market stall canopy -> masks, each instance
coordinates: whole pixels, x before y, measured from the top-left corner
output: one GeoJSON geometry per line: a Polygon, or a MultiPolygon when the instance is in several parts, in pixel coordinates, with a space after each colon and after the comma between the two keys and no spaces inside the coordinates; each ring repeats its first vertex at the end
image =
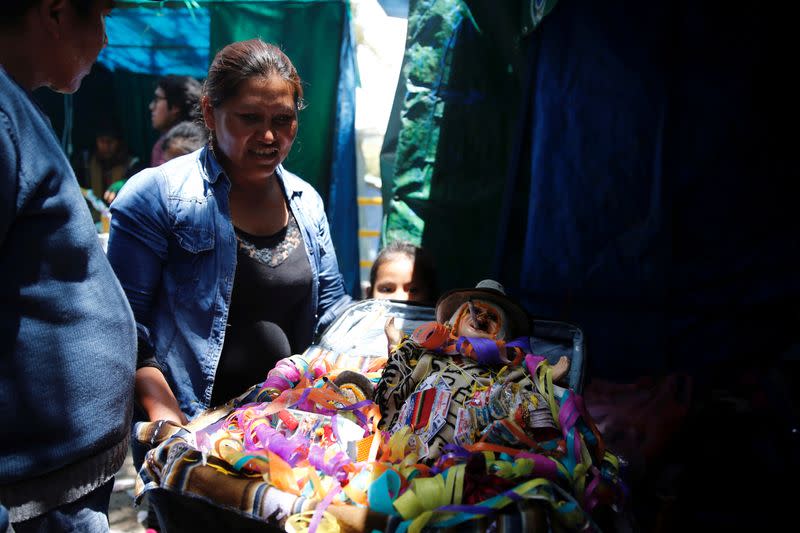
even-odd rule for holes
{"type": "Polygon", "coordinates": [[[313,185],[325,202],[333,239],[347,291],[359,295],[358,226],[356,206],[355,129],[355,104],[356,70],[349,6],[347,0],[203,0],[169,1],[121,0],[107,20],[108,45],[99,56],[98,64],[74,98],[43,94],[37,96],[61,135],[66,153],[94,144],[94,127],[102,117],[113,115],[122,127],[131,151],[146,162],[158,134],[152,129],[148,107],[157,80],[166,74],[189,75],[203,80],[214,54],[229,43],[256,37],[277,45],[290,57],[303,81],[306,109],[299,114],[299,130],[293,149],[283,165],[313,185]]]}
{"type": "Polygon", "coordinates": [[[109,44],[100,54],[97,61],[112,71],[119,69],[131,72],[156,75],[181,74],[201,78],[205,77],[210,59],[209,53],[210,41],[210,15],[208,6],[190,2],[191,7],[184,6],[179,2],[180,9],[165,9],[162,3],[135,1],[118,2],[123,9],[116,9],[106,21],[109,44]]]}

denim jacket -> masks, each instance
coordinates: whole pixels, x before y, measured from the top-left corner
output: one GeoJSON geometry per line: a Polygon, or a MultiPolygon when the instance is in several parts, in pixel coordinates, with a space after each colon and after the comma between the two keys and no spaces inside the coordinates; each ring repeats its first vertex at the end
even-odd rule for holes
{"type": "MultiPolygon", "coordinates": [[[[215,376],[223,345],[236,267],[237,243],[229,209],[230,181],[210,149],[206,148],[138,173],[126,183],[111,207],[112,216],[108,255],[133,308],[138,327],[140,359],[154,355],[177,398],[182,411],[190,417],[209,407],[215,376]]],[[[325,328],[351,299],[345,292],[322,201],[318,193],[307,183],[279,166],[276,173],[302,234],[312,273],[312,293],[310,309],[296,319],[306,324],[312,335],[325,328]]],[[[243,389],[262,380],[267,376],[253,376],[253,384],[243,384],[243,389]]],[[[280,302],[264,302],[264,305],[280,305],[280,302]]]]}

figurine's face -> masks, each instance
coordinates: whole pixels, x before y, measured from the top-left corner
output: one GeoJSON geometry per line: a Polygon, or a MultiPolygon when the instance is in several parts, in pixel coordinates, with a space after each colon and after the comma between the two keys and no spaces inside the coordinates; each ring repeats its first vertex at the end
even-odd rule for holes
{"type": "Polygon", "coordinates": [[[506,326],[507,322],[505,313],[502,308],[493,303],[478,299],[474,299],[459,306],[450,322],[454,325],[454,330],[457,336],[490,338],[495,339],[504,339],[506,335],[506,326]]]}

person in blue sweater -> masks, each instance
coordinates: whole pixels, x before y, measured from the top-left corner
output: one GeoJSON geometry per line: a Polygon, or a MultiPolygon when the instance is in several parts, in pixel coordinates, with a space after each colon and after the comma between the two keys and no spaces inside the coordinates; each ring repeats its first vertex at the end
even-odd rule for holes
{"type": "Polygon", "coordinates": [[[136,327],[131,308],[100,245],[92,219],[66,155],[61,150],[51,124],[32,98],[32,91],[43,86],[62,93],[76,92],[106,42],[104,20],[113,6],[113,0],[25,0],[0,3],[0,227],[0,399],[0,524],[0,531],[11,525],[15,531],[109,531],[107,512],[115,472],[122,466],[128,448],[136,355],[136,327]]]}

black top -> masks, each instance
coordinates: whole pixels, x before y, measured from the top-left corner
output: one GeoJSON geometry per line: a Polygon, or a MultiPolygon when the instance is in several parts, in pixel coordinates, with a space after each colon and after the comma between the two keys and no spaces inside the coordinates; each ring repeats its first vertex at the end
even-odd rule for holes
{"type": "Polygon", "coordinates": [[[212,395],[212,405],[218,405],[242,393],[250,386],[263,381],[278,360],[303,351],[312,342],[312,331],[301,331],[295,318],[300,311],[310,305],[312,272],[298,225],[290,210],[288,225],[272,236],[253,236],[235,227],[238,242],[236,271],[224,343],[212,395]]]}

